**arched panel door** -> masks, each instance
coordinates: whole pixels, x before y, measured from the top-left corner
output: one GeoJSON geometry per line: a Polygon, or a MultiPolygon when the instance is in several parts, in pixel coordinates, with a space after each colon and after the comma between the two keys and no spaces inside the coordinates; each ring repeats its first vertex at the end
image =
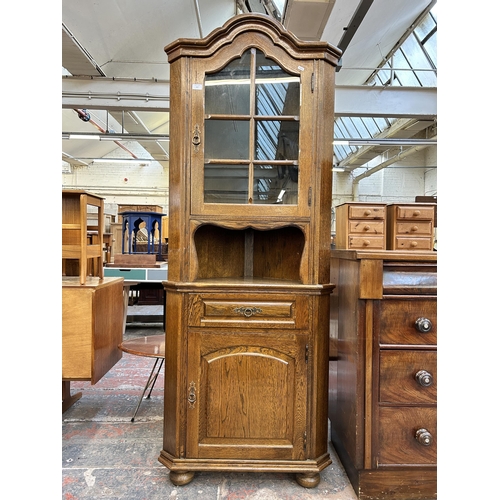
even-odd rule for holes
{"type": "Polygon", "coordinates": [[[306,427],[306,364],[298,360],[305,357],[306,335],[289,333],[285,335],[261,333],[223,335],[206,331],[194,333],[189,339],[188,420],[188,455],[196,458],[213,457],[243,459],[301,459],[304,455],[304,434],[306,427]]]}

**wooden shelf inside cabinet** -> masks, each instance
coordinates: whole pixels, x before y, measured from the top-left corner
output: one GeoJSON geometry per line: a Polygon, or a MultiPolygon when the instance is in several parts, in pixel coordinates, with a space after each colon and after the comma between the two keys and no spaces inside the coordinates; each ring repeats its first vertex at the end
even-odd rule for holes
{"type": "Polygon", "coordinates": [[[79,276],[81,285],[85,284],[89,271],[88,258],[96,265],[91,265],[100,279],[104,277],[103,271],[104,219],[104,198],[81,190],[62,190],[62,259],[74,259],[79,261],[79,276]],[[97,233],[92,234],[92,238],[88,238],[88,207],[97,207],[97,233]]]}

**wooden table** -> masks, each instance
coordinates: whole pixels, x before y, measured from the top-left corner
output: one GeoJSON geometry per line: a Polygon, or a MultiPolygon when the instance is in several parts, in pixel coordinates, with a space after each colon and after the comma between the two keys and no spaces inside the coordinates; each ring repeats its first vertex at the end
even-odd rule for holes
{"type": "Polygon", "coordinates": [[[124,352],[138,356],[155,358],[155,362],[152,369],[146,385],[140,398],[131,421],[134,422],[137,413],[145,393],[150,388],[147,398],[150,398],[151,393],[159,373],[164,362],[165,354],[165,335],[161,334],[136,338],[124,341],[118,347],[124,352]]]}

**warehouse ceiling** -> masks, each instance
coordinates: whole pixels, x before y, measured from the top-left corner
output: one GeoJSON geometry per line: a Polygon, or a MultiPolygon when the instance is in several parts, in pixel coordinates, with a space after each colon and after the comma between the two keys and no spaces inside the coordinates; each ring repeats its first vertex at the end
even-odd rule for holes
{"type": "MultiPolygon", "coordinates": [[[[303,40],[323,40],[343,49],[342,68],[336,75],[337,88],[354,89],[363,84],[373,71],[430,4],[432,0],[359,0],[274,0],[149,0],[145,2],[130,0],[94,0],[88,3],[77,0],[62,0],[62,56],[63,78],[62,141],[63,161],[73,165],[85,165],[98,158],[114,156],[131,159],[153,158],[166,167],[168,163],[169,105],[169,65],[163,47],[178,38],[202,38],[237,14],[250,11],[277,16],[288,30],[303,40]],[[115,140],[97,140],[99,134],[115,140]],[[82,135],[89,135],[93,139],[83,139],[82,135]],[[123,134],[135,134],[132,139],[123,134]]],[[[410,112],[407,117],[401,117],[396,137],[412,137],[434,123],[436,116],[410,112]],[[401,126],[401,119],[408,123],[408,127],[401,126]]],[[[336,94],[336,101],[339,108],[344,104],[336,94]]],[[[359,156],[353,166],[360,163],[359,156]]]]}

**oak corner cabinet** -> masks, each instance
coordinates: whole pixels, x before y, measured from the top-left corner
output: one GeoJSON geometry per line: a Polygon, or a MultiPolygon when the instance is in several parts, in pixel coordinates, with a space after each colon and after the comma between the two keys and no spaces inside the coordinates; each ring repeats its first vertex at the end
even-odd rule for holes
{"type": "Polygon", "coordinates": [[[392,250],[380,251],[333,250],[331,265],[331,281],[336,285],[331,297],[331,324],[337,335],[337,356],[330,364],[329,409],[332,441],[354,488],[360,500],[394,499],[399,500],[428,500],[437,496],[437,252],[392,250]]]}
{"type": "Polygon", "coordinates": [[[201,40],[179,39],[165,48],[171,68],[171,139],[169,229],[169,278],[164,284],[166,292],[166,344],[163,448],[158,460],[170,469],[170,480],[177,485],[190,483],[196,471],[290,472],[304,488],[317,486],[321,471],[332,462],[328,453],[328,339],[330,292],[330,228],[332,144],[334,112],[334,77],[340,51],[324,42],[302,42],[267,15],[238,15],[201,40]]]}

